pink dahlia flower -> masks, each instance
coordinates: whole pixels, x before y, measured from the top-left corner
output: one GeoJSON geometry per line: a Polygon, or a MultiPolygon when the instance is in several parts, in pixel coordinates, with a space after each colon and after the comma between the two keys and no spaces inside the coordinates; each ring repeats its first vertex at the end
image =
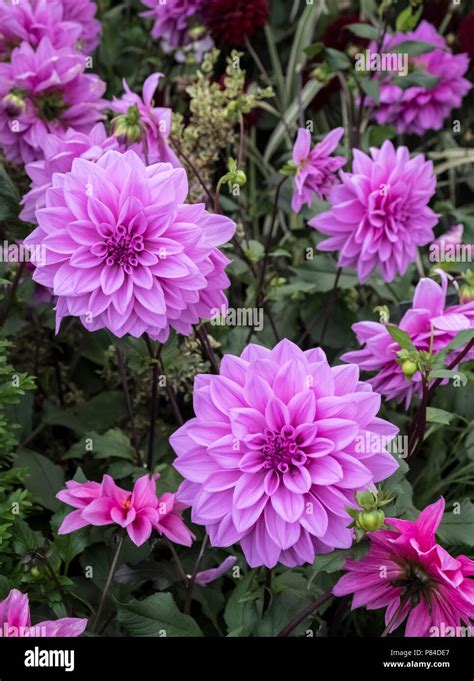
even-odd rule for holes
{"type": "Polygon", "coordinates": [[[115,129],[115,134],[122,145],[122,151],[130,148],[141,156],[147,165],[160,162],[169,162],[175,167],[182,166],[179,161],[166,142],[171,130],[171,109],[167,107],[154,107],[153,99],[159,80],[164,75],[160,73],[155,73],[147,78],[143,86],[143,97],[132,92],[124,79],[123,84],[125,93],[121,99],[115,98],[109,107],[120,115],[114,119],[115,129]]]}
{"type": "Polygon", "coordinates": [[[165,342],[171,327],[187,336],[202,318],[211,318],[215,310],[228,304],[223,291],[230,284],[224,270],[229,261],[216,247],[231,239],[236,225],[227,217],[208,213],[203,204],[184,204],[189,188],[184,169],[161,163],[148,166],[131,150],[123,154],[110,150],[95,163],[84,159],[74,159],[71,173],[53,175],[53,185],[46,193],[46,207],[35,212],[39,226],[24,243],[43,244],[46,249],[46,264],[36,261],[35,281],[50,288],[57,297],[57,329],[64,315],[78,316],[90,331],[106,327],[119,337],[128,333],[138,338],[146,331],[152,338],[165,342]]]}
{"type": "Polygon", "coordinates": [[[83,158],[93,161],[98,160],[107,150],[118,148],[118,141],[113,137],[108,137],[103,123],[97,123],[88,134],[82,133],[70,128],[65,132],[64,136],[49,133],[42,142],[41,147],[44,158],[26,165],[25,170],[31,181],[31,189],[22,199],[23,210],[20,214],[21,219],[28,222],[36,222],[35,213],[37,209],[45,207],[46,203],[46,190],[52,186],[52,178],[54,173],[65,173],[70,171],[74,158],[83,158]]]}
{"type": "Polygon", "coordinates": [[[371,385],[358,381],[358,366],[330,367],[323,351],[318,348],[304,352],[289,340],[283,340],[272,350],[250,343],[239,358],[228,354],[222,360],[220,375],[197,375],[194,387],[194,408],[196,415],[171,436],[170,442],[177,455],[174,466],[185,477],[177,496],[192,506],[192,521],[206,526],[213,546],[226,546],[240,542],[250,567],[262,565],[272,567],[280,562],[290,567],[314,561],[315,554],[352,546],[353,537],[346,506],[355,506],[355,492],[390,476],[398,466],[386,447],[398,430],[377,416],[380,406],[380,396],[372,391],[371,385]],[[377,448],[365,446],[372,439],[377,441],[377,448]]]}
{"type": "MultiPolygon", "coordinates": [[[[427,278],[421,279],[416,288],[411,308],[404,315],[399,325],[402,330],[408,332],[416,349],[429,351],[432,336],[434,353],[439,352],[462,330],[474,327],[474,301],[464,305],[446,307],[447,278],[443,277],[441,286],[432,280],[427,278]]],[[[397,360],[400,347],[390,336],[385,324],[374,322],[360,322],[352,326],[362,349],[346,353],[340,358],[345,361],[357,364],[362,370],[375,372],[374,377],[369,380],[375,390],[388,399],[394,399],[398,402],[404,401],[407,408],[415,394],[420,396],[422,391],[421,375],[418,371],[409,379],[404,375],[401,365],[397,360]]],[[[448,362],[460,351],[458,350],[448,358],[448,362]]],[[[473,350],[466,359],[474,357],[473,350]]]]}
{"type": "Polygon", "coordinates": [[[156,474],[150,477],[146,474],[136,481],[132,492],[124,490],[115,484],[114,480],[108,475],[104,475],[102,483],[77,483],[73,481],[66,483],[67,489],[58,493],[57,498],[77,509],[66,516],[58,531],[60,535],[67,534],[87,525],[102,526],[116,524],[125,529],[135,545],[140,546],[150,538],[153,528],[174,542],[188,546],[192,543],[193,536],[186,527],[181,517],[181,513],[185,506],[176,501],[173,494],[166,493],[158,498],[156,492],[156,479],[160,476],[156,474]]]}
{"type": "MultiPolygon", "coordinates": [[[[430,130],[440,130],[453,109],[460,107],[464,97],[473,86],[464,76],[469,66],[468,54],[453,55],[445,40],[437,31],[435,27],[426,21],[422,21],[414,32],[398,33],[394,36],[387,36],[381,50],[382,54],[395,49],[395,46],[406,41],[420,41],[435,46],[432,51],[419,56],[409,58],[409,64],[425,73],[438,79],[435,85],[430,89],[426,87],[414,86],[404,89],[393,83],[393,77],[383,78],[380,89],[380,102],[375,108],[374,116],[377,123],[384,125],[389,124],[394,126],[398,133],[410,133],[421,135],[430,130]]],[[[375,52],[375,46],[371,44],[371,50],[375,52]]]]}
{"type": "Polygon", "coordinates": [[[14,588],[10,592],[6,599],[0,602],[0,626],[1,636],[6,637],[29,637],[34,636],[57,637],[78,637],[83,633],[87,625],[87,619],[73,618],[63,618],[53,621],[44,621],[32,626],[30,616],[29,600],[28,595],[24,594],[14,588]]]}
{"type": "Polygon", "coordinates": [[[95,17],[97,9],[97,3],[93,0],[60,0],[63,6],[65,19],[75,22],[81,26],[80,42],[83,51],[88,54],[92,53],[98,45],[100,40],[101,24],[95,17]]]}
{"type": "Polygon", "coordinates": [[[293,150],[292,159],[297,168],[295,179],[295,189],[292,201],[292,210],[299,213],[303,204],[311,206],[314,193],[320,199],[325,197],[333,185],[338,182],[336,172],[346,163],[346,159],[341,156],[331,157],[330,155],[336,148],[344,132],[344,128],[336,128],[330,132],[311,150],[311,133],[305,128],[299,128],[297,138],[293,150]]]}
{"type": "Polygon", "coordinates": [[[189,20],[198,13],[206,0],[167,0],[164,4],[162,0],[141,0],[142,4],[151,9],[141,13],[143,17],[154,20],[154,24],[151,32],[152,37],[161,39],[164,43],[166,49],[175,48],[184,45],[188,40],[189,20]]]}
{"type": "Polygon", "coordinates": [[[12,51],[11,63],[0,64],[0,145],[7,159],[13,162],[29,163],[41,157],[41,147],[47,133],[64,134],[69,127],[87,133],[102,116],[100,112],[105,103],[101,98],[106,86],[97,75],[85,73],[86,67],[85,56],[68,47],[55,49],[48,38],[43,38],[36,50],[26,43],[12,51]]]}
{"type": "Polygon", "coordinates": [[[389,632],[395,631],[406,619],[405,636],[446,636],[447,627],[454,627],[454,635],[461,624],[470,627],[474,614],[474,561],[463,555],[454,558],[436,542],[435,533],[442,519],[445,504],[442,498],[435,503],[425,508],[414,522],[395,518],[386,518],[386,523],[396,529],[382,530],[369,534],[370,542],[369,554],[360,560],[347,560],[344,567],[348,572],[338,581],[333,590],[334,595],[343,596],[353,593],[352,609],[365,606],[368,610],[386,608],[385,621],[389,632]]]}
{"type": "Polygon", "coordinates": [[[81,33],[81,26],[71,21],[65,21],[61,0],[1,0],[0,5],[0,60],[8,59],[12,50],[24,41],[28,43],[33,47],[37,47],[43,37],[48,37],[55,48],[60,48],[75,45],[81,33]]]}
{"type": "Polygon", "coordinates": [[[416,259],[417,247],[426,245],[433,240],[433,228],[437,222],[437,216],[427,205],[435,192],[436,182],[432,162],[427,160],[420,154],[411,159],[407,147],[396,148],[387,140],[380,149],[372,148],[370,157],[355,148],[352,173],[340,172],[341,184],[334,186],[329,193],[330,210],[318,215],[309,222],[311,226],[330,237],[316,246],[320,251],[339,251],[338,267],[356,267],[359,280],[364,283],[377,267],[386,282],[391,282],[397,274],[403,275],[411,262],[416,259]]]}

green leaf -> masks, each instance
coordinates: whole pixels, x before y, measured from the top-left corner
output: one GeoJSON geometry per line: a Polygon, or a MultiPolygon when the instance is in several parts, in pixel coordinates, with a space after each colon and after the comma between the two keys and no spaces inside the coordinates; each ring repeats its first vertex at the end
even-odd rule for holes
{"type": "Polygon", "coordinates": [[[141,601],[133,600],[127,604],[119,604],[117,610],[117,618],[127,632],[133,637],[184,637],[203,636],[203,633],[193,618],[180,612],[175,603],[170,593],[157,593],[141,601]]]}
{"type": "Polygon", "coordinates": [[[429,90],[434,88],[439,82],[440,78],[431,75],[424,71],[417,69],[405,76],[399,76],[393,79],[392,84],[397,86],[404,90],[405,90],[411,87],[421,87],[429,90]]]}
{"type": "Polygon", "coordinates": [[[418,9],[414,12],[411,6],[406,7],[397,17],[395,26],[397,31],[404,32],[404,33],[413,30],[416,26],[422,14],[423,10],[423,4],[421,3],[418,9]]]}
{"type": "Polygon", "coordinates": [[[8,175],[4,167],[0,163],[0,220],[5,221],[11,219],[17,219],[19,211],[19,207],[20,197],[14,184],[8,175]]]}
{"type": "Polygon", "coordinates": [[[261,591],[258,587],[257,580],[257,571],[253,570],[248,573],[245,577],[239,579],[236,587],[228,600],[224,613],[224,618],[228,628],[228,636],[249,636],[254,630],[259,620],[262,606],[261,595],[261,591]]]}
{"type": "Polygon", "coordinates": [[[429,380],[438,378],[445,379],[451,379],[460,381],[461,385],[463,386],[467,385],[468,381],[467,376],[463,373],[458,371],[445,369],[435,369],[430,372],[429,376],[429,380]]]}
{"type": "Polygon", "coordinates": [[[428,407],[426,411],[426,418],[429,423],[434,423],[444,425],[449,425],[454,418],[456,418],[456,415],[446,411],[442,409],[432,407],[428,407]]]}
{"type": "Polygon", "coordinates": [[[450,545],[474,547],[474,504],[470,501],[464,500],[461,505],[454,503],[452,509],[445,512],[440,526],[437,533],[442,542],[450,545]]]}
{"type": "Polygon", "coordinates": [[[380,102],[380,85],[379,81],[373,78],[365,78],[360,81],[360,84],[365,93],[377,104],[380,102]]]}
{"type": "Polygon", "coordinates": [[[407,40],[401,42],[389,49],[390,52],[395,52],[399,54],[406,54],[409,56],[417,56],[431,52],[435,49],[434,45],[420,41],[411,40],[407,40]]]}
{"type": "Polygon", "coordinates": [[[445,349],[448,353],[452,350],[456,349],[460,349],[474,338],[474,328],[461,330],[450,342],[445,349]]]}
{"type": "Polygon", "coordinates": [[[19,555],[22,556],[31,551],[37,550],[43,546],[45,541],[41,532],[32,530],[26,522],[20,519],[17,519],[13,527],[13,535],[14,539],[13,544],[15,552],[19,555]]]}
{"type": "Polygon", "coordinates": [[[88,544],[89,531],[88,528],[82,528],[66,535],[57,535],[59,527],[64,519],[71,511],[70,507],[65,507],[55,514],[51,520],[51,525],[55,538],[55,545],[64,563],[68,566],[73,559],[84,551],[88,544]]]}
{"type": "Polygon", "coordinates": [[[390,324],[387,324],[385,327],[391,337],[401,348],[411,352],[416,352],[416,348],[414,346],[408,333],[400,328],[390,324]]]}
{"type": "Polygon", "coordinates": [[[64,485],[64,474],[62,469],[47,458],[33,451],[25,449],[19,449],[16,454],[15,459],[15,466],[28,469],[29,475],[25,482],[25,486],[31,493],[35,495],[42,506],[50,510],[55,511],[61,506],[60,502],[56,499],[56,495],[64,485]]]}
{"type": "Polygon", "coordinates": [[[130,443],[129,439],[119,428],[115,428],[108,431],[102,435],[94,431],[86,434],[78,443],[74,444],[64,457],[64,459],[82,459],[85,454],[90,454],[96,459],[110,459],[108,458],[123,459],[134,462],[134,450],[130,443]]]}
{"type": "Polygon", "coordinates": [[[323,51],[325,46],[323,42],[315,42],[305,48],[304,51],[310,59],[312,59],[323,51]]]}
{"type": "Polygon", "coordinates": [[[335,71],[341,71],[349,69],[353,66],[349,58],[345,53],[335,49],[331,48],[325,48],[324,52],[325,58],[326,63],[335,71]]]}
{"type": "Polygon", "coordinates": [[[368,24],[354,23],[355,24],[350,24],[345,27],[351,31],[354,35],[370,40],[377,40],[378,36],[378,29],[368,24]]]}

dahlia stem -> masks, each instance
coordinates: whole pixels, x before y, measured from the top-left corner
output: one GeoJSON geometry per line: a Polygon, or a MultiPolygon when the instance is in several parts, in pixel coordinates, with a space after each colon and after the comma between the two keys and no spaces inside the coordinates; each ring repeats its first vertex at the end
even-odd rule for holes
{"type": "Polygon", "coordinates": [[[206,194],[209,201],[212,205],[214,202],[214,197],[202,178],[198,170],[193,162],[182,149],[180,145],[177,140],[170,136],[169,139],[172,144],[176,149],[178,154],[187,164],[195,175],[201,186],[206,194]]]}
{"type": "Polygon", "coordinates": [[[332,310],[334,306],[337,290],[342,271],[340,266],[337,271],[334,283],[326,313],[323,325],[319,344],[322,346],[324,342],[327,329],[328,328],[329,320],[332,315],[332,310]]]}
{"type": "Polygon", "coordinates": [[[263,607],[264,614],[268,609],[270,605],[271,601],[272,572],[272,568],[266,568],[265,571],[264,594],[263,607]]]}
{"type": "Polygon", "coordinates": [[[131,400],[127,377],[125,361],[122,351],[117,345],[116,350],[119,372],[129,417],[132,434],[132,442],[136,454],[138,466],[143,467],[143,462],[139,448],[135,422],[135,418],[131,400]]]}
{"type": "Polygon", "coordinates": [[[297,614],[277,635],[277,637],[287,637],[295,629],[316,610],[330,599],[334,595],[330,592],[327,592],[316,598],[297,614]]]}
{"type": "Polygon", "coordinates": [[[7,320],[10,310],[14,302],[17,289],[19,285],[26,263],[21,261],[17,269],[6,300],[5,307],[0,317],[0,326],[3,326],[7,320]]]}
{"type": "Polygon", "coordinates": [[[278,203],[281,190],[284,184],[289,179],[287,175],[278,183],[275,193],[271,222],[265,245],[265,252],[256,293],[255,299],[258,306],[264,297],[265,279],[266,272],[270,249],[271,248],[274,235],[274,227],[275,227],[278,210],[278,203]]]}
{"type": "Polygon", "coordinates": [[[121,536],[121,537],[114,555],[105,586],[102,595],[98,610],[97,611],[92,628],[93,632],[97,630],[98,625],[105,603],[108,592],[110,588],[117,565],[118,560],[119,556],[125,537],[125,532],[121,536]]]}
{"type": "Polygon", "coordinates": [[[191,611],[192,601],[192,595],[195,582],[199,568],[201,562],[208,543],[209,537],[206,533],[202,542],[201,546],[191,577],[188,579],[187,584],[186,596],[185,600],[184,613],[189,615],[191,611]]]}
{"type": "Polygon", "coordinates": [[[147,470],[151,473],[153,464],[154,445],[155,435],[155,427],[158,398],[158,385],[160,362],[160,356],[162,348],[161,343],[155,355],[150,338],[145,334],[144,338],[148,348],[152,362],[152,386],[151,405],[150,430],[148,446],[147,465],[147,470]]]}
{"type": "Polygon", "coordinates": [[[172,542],[166,537],[164,537],[167,544],[169,548],[176,565],[181,578],[183,580],[186,590],[189,582],[189,578],[184,569],[182,563],[172,542]]]}
{"type": "Polygon", "coordinates": [[[206,331],[204,326],[195,329],[196,334],[200,342],[205,354],[211,365],[213,373],[218,374],[219,372],[219,365],[214,352],[211,345],[206,331]]]}

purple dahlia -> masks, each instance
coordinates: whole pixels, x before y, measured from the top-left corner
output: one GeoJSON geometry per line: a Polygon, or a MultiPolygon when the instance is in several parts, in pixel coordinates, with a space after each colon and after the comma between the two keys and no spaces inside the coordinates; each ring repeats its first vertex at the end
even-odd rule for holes
{"type": "Polygon", "coordinates": [[[103,81],[96,75],[86,73],[86,57],[69,47],[55,49],[48,38],[43,38],[36,49],[25,43],[13,51],[10,63],[0,64],[0,145],[8,161],[28,163],[42,157],[41,147],[48,132],[63,135],[70,126],[78,131],[87,133],[102,116],[101,111],[104,105],[102,98],[105,88],[103,81]]]}
{"type": "Polygon", "coordinates": [[[192,522],[206,526],[212,545],[225,547],[240,542],[249,565],[272,567],[280,562],[290,567],[313,561],[316,554],[351,546],[353,538],[347,506],[355,506],[355,492],[389,477],[397,468],[397,463],[386,447],[398,431],[396,427],[377,417],[381,400],[368,383],[360,382],[357,365],[330,367],[323,351],[319,348],[304,352],[288,340],[282,340],[272,350],[250,343],[240,357],[224,355],[219,375],[197,375],[194,386],[194,409],[196,415],[173,434],[169,441],[178,456],[173,465],[186,478],[178,491],[178,498],[192,507],[192,522]]]}
{"type": "MultiPolygon", "coordinates": [[[[413,86],[403,89],[397,84],[393,84],[391,77],[382,81],[380,91],[380,103],[375,107],[374,116],[377,123],[384,125],[389,124],[394,126],[398,133],[410,133],[421,135],[430,130],[440,130],[453,109],[459,108],[464,97],[473,86],[464,76],[469,68],[469,58],[467,54],[453,55],[444,38],[439,34],[434,26],[426,21],[422,21],[415,31],[387,36],[381,50],[382,54],[393,50],[397,45],[406,41],[418,41],[432,45],[436,48],[419,56],[409,58],[409,66],[419,70],[437,79],[432,87],[413,86]]],[[[372,43],[370,50],[375,51],[375,47],[372,43]]]]}
{"type": "Polygon", "coordinates": [[[230,284],[224,270],[229,260],[216,248],[231,239],[236,225],[227,217],[208,213],[203,204],[184,204],[189,191],[185,170],[161,163],[147,167],[134,151],[123,153],[111,150],[95,162],[76,157],[69,173],[52,175],[52,187],[46,191],[46,207],[35,212],[39,226],[27,239],[25,243],[42,245],[45,249],[45,262],[35,262],[34,280],[50,289],[57,298],[57,328],[64,316],[79,316],[88,330],[93,331],[106,327],[117,336],[128,334],[138,337],[146,332],[153,338],[165,342],[171,327],[183,334],[191,334],[193,324],[212,316],[214,310],[226,305],[227,301],[223,291],[230,284]]]}
{"type": "Polygon", "coordinates": [[[154,20],[154,24],[152,28],[151,34],[154,39],[158,38],[164,41],[166,49],[180,47],[187,43],[189,39],[188,35],[189,21],[192,17],[198,14],[206,0],[165,0],[141,0],[142,4],[149,8],[142,16],[154,20]]]}
{"type": "Polygon", "coordinates": [[[99,43],[101,30],[101,24],[95,17],[97,9],[97,3],[93,0],[61,0],[64,11],[64,18],[69,21],[73,21],[81,26],[80,41],[83,47],[83,51],[89,54],[92,53],[99,43]]]}
{"type": "Polygon", "coordinates": [[[386,282],[391,282],[397,274],[403,275],[411,262],[415,261],[418,247],[429,243],[434,239],[433,228],[438,220],[436,214],[427,205],[435,192],[436,184],[432,161],[426,161],[421,153],[411,159],[407,146],[395,149],[391,141],[386,141],[380,149],[372,148],[369,156],[355,148],[352,173],[339,172],[341,183],[331,188],[328,198],[332,208],[309,221],[311,226],[330,237],[316,246],[320,251],[339,251],[338,267],[356,267],[359,280],[364,283],[377,267],[386,282]]]}

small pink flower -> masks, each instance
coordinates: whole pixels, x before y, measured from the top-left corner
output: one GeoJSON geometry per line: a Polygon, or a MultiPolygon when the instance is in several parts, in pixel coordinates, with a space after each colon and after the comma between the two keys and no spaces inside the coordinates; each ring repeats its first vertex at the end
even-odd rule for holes
{"type": "Polygon", "coordinates": [[[337,183],[336,172],[346,163],[346,159],[341,156],[331,157],[330,155],[336,148],[344,132],[344,128],[337,128],[331,131],[311,150],[312,141],[310,132],[305,128],[300,128],[297,137],[293,150],[293,161],[297,168],[295,179],[296,186],[292,201],[292,208],[295,212],[299,212],[303,204],[311,206],[314,193],[320,199],[325,197],[333,185],[337,183]]]}
{"type": "Polygon", "coordinates": [[[171,130],[171,109],[167,107],[154,107],[153,102],[153,97],[157,88],[159,80],[163,75],[162,73],[154,73],[145,80],[142,97],[132,92],[124,79],[123,84],[125,93],[121,99],[114,98],[110,106],[112,110],[121,115],[114,120],[122,119],[121,121],[127,128],[127,121],[123,119],[129,115],[134,119],[138,117],[138,122],[132,125],[132,134],[134,126],[138,124],[137,137],[141,127],[142,133],[139,139],[130,144],[123,140],[123,152],[128,147],[135,151],[148,164],[153,164],[159,162],[169,162],[175,167],[182,166],[179,161],[166,142],[171,130]],[[137,116],[133,116],[136,110],[137,116]]]}
{"type": "Polygon", "coordinates": [[[71,481],[66,484],[68,489],[58,493],[57,498],[78,509],[66,516],[57,534],[67,534],[87,525],[102,526],[116,524],[125,529],[135,545],[139,546],[149,539],[153,529],[166,536],[172,541],[189,546],[192,542],[193,535],[189,532],[181,518],[181,511],[186,507],[174,501],[174,495],[166,493],[159,499],[156,493],[156,479],[160,476],[156,474],[151,476],[144,475],[136,481],[132,492],[121,489],[108,474],[104,476],[101,484],[92,482],[78,483],[71,481]]]}
{"type": "MultiPolygon", "coordinates": [[[[474,302],[445,308],[446,302],[447,279],[444,274],[441,286],[429,278],[422,278],[416,288],[411,309],[406,312],[398,326],[403,330],[408,332],[416,349],[428,351],[433,336],[433,352],[439,352],[462,330],[474,327],[474,302]]],[[[388,399],[394,399],[398,402],[404,401],[407,408],[415,394],[420,396],[422,391],[421,375],[418,371],[409,380],[404,374],[398,359],[399,346],[390,336],[385,324],[369,321],[354,324],[352,328],[362,348],[340,356],[345,362],[358,364],[361,369],[376,373],[369,381],[372,385],[373,389],[388,399]]],[[[466,359],[474,357],[473,351],[466,359]]],[[[453,355],[448,356],[448,362],[453,355]]]]}
{"type": "Polygon", "coordinates": [[[63,618],[53,621],[43,621],[31,627],[30,612],[28,595],[24,594],[14,588],[10,592],[6,599],[0,602],[0,626],[1,636],[8,637],[26,637],[39,635],[49,637],[78,637],[83,633],[87,625],[87,619],[73,618],[63,618]]]}
{"type": "Polygon", "coordinates": [[[474,615],[474,561],[463,555],[454,558],[436,542],[435,535],[443,516],[445,503],[442,499],[425,508],[414,522],[395,518],[386,518],[386,523],[396,529],[382,530],[368,534],[371,543],[369,554],[360,560],[347,560],[344,567],[348,571],[337,583],[333,590],[335,596],[353,595],[352,609],[365,606],[368,610],[386,608],[385,622],[390,632],[395,631],[406,619],[405,636],[417,637],[430,635],[445,636],[446,627],[470,626],[474,615]]]}
{"type": "Polygon", "coordinates": [[[97,3],[93,0],[61,0],[64,10],[64,19],[78,23],[81,27],[80,41],[84,51],[88,54],[92,53],[98,45],[100,40],[101,24],[95,17],[97,9],[97,3]]]}

